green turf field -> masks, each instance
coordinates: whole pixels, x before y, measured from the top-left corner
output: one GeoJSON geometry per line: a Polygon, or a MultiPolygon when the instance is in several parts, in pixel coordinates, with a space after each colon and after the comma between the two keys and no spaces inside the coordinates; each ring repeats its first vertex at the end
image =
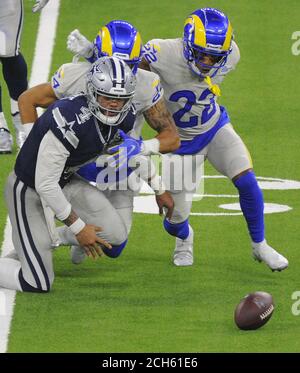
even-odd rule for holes
{"type": "MultiPolygon", "coordinates": [[[[9,352],[277,352],[300,352],[300,317],[292,314],[292,293],[300,290],[299,247],[300,192],[296,189],[281,190],[264,190],[265,202],[290,206],[292,211],[266,215],[266,232],[269,243],[289,259],[290,267],[282,273],[273,273],[264,265],[253,261],[246,226],[242,216],[192,216],[191,220],[195,233],[195,264],[188,268],[175,268],[171,262],[174,240],[163,231],[159,215],[135,214],[129,243],[121,257],[115,260],[107,258],[94,262],[88,259],[80,266],[71,265],[68,248],[60,248],[53,254],[56,277],[51,293],[44,295],[23,293],[17,295],[8,348],[9,352]],[[233,321],[234,308],[243,296],[250,292],[259,290],[270,292],[275,299],[275,312],[269,323],[258,331],[244,332],[237,329],[233,321]]],[[[230,74],[223,84],[221,101],[227,108],[236,131],[241,135],[252,155],[256,175],[263,177],[300,181],[299,145],[300,131],[299,125],[300,115],[299,103],[300,91],[300,58],[291,54],[292,33],[300,29],[299,0],[288,0],[283,4],[281,0],[221,0],[201,2],[192,0],[178,1],[165,0],[139,1],[110,0],[110,2],[69,0],[62,0],[52,66],[52,73],[61,64],[72,59],[65,47],[67,34],[76,27],[92,40],[100,26],[114,18],[129,20],[140,30],[144,42],[152,38],[171,38],[181,36],[184,19],[192,11],[201,6],[218,7],[228,14],[235,30],[235,38],[241,50],[241,60],[236,71],[230,74]]],[[[38,17],[30,12],[33,1],[25,1],[25,19],[22,49],[30,68],[34,49],[38,17]]],[[[237,197],[225,198],[206,198],[193,204],[193,213],[225,213],[218,205],[238,202],[237,197]]],[[[237,195],[236,190],[227,179],[205,179],[205,194],[237,195]]],[[[0,186],[2,191],[7,176],[14,164],[15,155],[0,155],[0,186]]],[[[3,197],[0,197],[0,242],[2,242],[6,213],[3,197]]],[[[8,97],[1,77],[4,107],[8,115],[8,97]]],[[[206,174],[217,175],[215,171],[206,164],[206,174]]],[[[151,133],[145,128],[145,137],[151,133]]]]}

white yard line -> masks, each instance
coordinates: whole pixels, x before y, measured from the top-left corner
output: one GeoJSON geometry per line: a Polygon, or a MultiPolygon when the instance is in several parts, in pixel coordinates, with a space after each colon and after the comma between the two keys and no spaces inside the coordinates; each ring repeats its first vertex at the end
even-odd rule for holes
{"type": "MultiPolygon", "coordinates": [[[[52,54],[55,40],[57,20],[59,13],[60,0],[51,0],[41,12],[37,37],[31,75],[29,83],[29,87],[48,81],[48,76],[50,71],[52,54]]],[[[4,289],[0,289],[0,353],[3,353],[7,351],[8,341],[15,300],[16,292],[14,291],[4,289]]],[[[11,239],[11,225],[8,217],[7,220],[4,235],[4,241],[2,245],[2,256],[13,250],[13,245],[11,239]]]]}

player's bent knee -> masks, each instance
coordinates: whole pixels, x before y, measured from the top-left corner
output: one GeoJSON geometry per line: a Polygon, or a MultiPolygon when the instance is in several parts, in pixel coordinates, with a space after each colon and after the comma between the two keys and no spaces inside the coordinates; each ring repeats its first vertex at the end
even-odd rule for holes
{"type": "Polygon", "coordinates": [[[22,291],[25,292],[42,293],[46,293],[50,292],[51,287],[53,282],[53,279],[51,282],[47,283],[45,287],[39,286],[41,285],[33,286],[26,281],[23,276],[22,270],[20,270],[18,278],[21,286],[22,291]]]}
{"type": "Polygon", "coordinates": [[[253,171],[251,170],[248,171],[240,175],[233,181],[235,186],[241,191],[246,191],[250,189],[257,188],[259,188],[257,180],[255,175],[253,171]]]}
{"type": "Polygon", "coordinates": [[[111,249],[105,248],[103,250],[105,254],[111,258],[115,258],[119,257],[125,247],[127,243],[127,238],[124,242],[119,245],[112,245],[112,247],[111,249]]]}

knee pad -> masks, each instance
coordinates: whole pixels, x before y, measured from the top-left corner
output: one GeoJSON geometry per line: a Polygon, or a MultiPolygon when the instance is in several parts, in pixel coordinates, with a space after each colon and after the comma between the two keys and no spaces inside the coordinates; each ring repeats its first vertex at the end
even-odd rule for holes
{"type": "Polygon", "coordinates": [[[102,248],[103,252],[109,257],[111,258],[115,258],[119,257],[125,247],[127,243],[127,240],[122,243],[123,244],[117,245],[112,245],[112,248],[110,249],[106,248],[102,248]]]}
{"type": "Polygon", "coordinates": [[[188,219],[181,223],[174,224],[170,223],[167,219],[164,219],[164,227],[167,232],[171,235],[179,238],[183,240],[187,238],[189,234],[189,224],[188,219]]]}

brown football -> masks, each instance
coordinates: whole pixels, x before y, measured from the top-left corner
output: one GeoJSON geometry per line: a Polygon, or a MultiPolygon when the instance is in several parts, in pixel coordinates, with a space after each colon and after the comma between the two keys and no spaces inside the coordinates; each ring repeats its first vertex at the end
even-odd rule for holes
{"type": "Polygon", "coordinates": [[[234,319],[236,324],[240,329],[245,330],[254,330],[259,328],[263,326],[271,317],[273,313],[274,309],[273,298],[269,293],[259,291],[257,292],[246,295],[237,306],[235,310],[234,319]]]}

